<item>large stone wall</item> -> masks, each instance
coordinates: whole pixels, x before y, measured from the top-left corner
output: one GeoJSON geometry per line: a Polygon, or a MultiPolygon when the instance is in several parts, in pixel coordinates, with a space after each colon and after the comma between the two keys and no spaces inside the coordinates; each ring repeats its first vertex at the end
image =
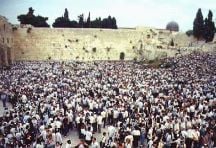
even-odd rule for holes
{"type": "Polygon", "coordinates": [[[115,30],[109,29],[101,29],[63,28],[35,28],[31,26],[15,26],[9,23],[6,18],[0,16],[0,65],[8,65],[14,61],[33,60],[35,61],[40,60],[80,60],[84,61],[99,60],[119,60],[122,53],[125,55],[124,60],[143,59],[154,59],[160,57],[171,56],[175,56],[178,48],[190,46],[194,41],[193,37],[188,37],[183,33],[171,32],[166,30],[162,30],[151,28],[140,27],[128,29],[123,28],[115,30]],[[174,49],[169,46],[172,39],[175,43],[174,49]]]}
{"type": "Polygon", "coordinates": [[[5,17],[0,16],[0,65],[8,65],[14,61],[33,60],[79,60],[83,61],[100,60],[119,60],[122,53],[125,55],[125,60],[142,59],[152,60],[152,59],[170,56],[175,56],[179,51],[178,49],[189,52],[198,49],[206,48],[204,50],[212,49],[216,49],[215,45],[216,39],[212,42],[213,45],[203,45],[206,43],[200,43],[192,37],[188,37],[185,33],[171,32],[167,30],[163,30],[151,28],[141,27],[127,29],[123,28],[115,30],[109,29],[100,29],[64,28],[35,28],[31,26],[15,26],[9,23],[5,17]],[[171,48],[170,43],[173,39],[175,46],[171,48]]]}
{"type": "Polygon", "coordinates": [[[8,66],[10,64],[14,61],[13,48],[13,35],[12,31],[13,33],[12,25],[8,22],[6,18],[2,16],[0,16],[0,67],[4,65],[4,66],[8,66]]]}
{"type": "MultiPolygon", "coordinates": [[[[125,56],[125,60],[131,60],[138,56],[139,56],[139,51],[141,48],[148,53],[146,57],[152,59],[159,56],[165,52],[170,56],[174,55],[175,52],[167,49],[168,45],[172,38],[175,38],[176,34],[168,31],[164,31],[153,29],[147,28],[125,29],[119,29],[115,30],[109,29],[77,29],[61,28],[57,29],[45,28],[39,28],[26,27],[22,28],[17,28],[13,33],[14,40],[15,58],[17,60],[81,60],[120,60],[120,53],[124,52],[125,56]],[[164,49],[157,49],[158,47],[164,49]]],[[[177,45],[178,39],[173,39],[176,40],[177,45]]]]}

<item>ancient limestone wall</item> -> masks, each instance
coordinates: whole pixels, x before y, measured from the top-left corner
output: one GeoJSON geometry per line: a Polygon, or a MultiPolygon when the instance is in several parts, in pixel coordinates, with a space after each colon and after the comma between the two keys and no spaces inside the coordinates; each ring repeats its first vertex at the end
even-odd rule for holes
{"type": "Polygon", "coordinates": [[[173,38],[175,38],[175,34],[168,32],[162,32],[158,30],[154,29],[147,28],[129,29],[119,29],[115,30],[109,29],[85,29],[77,28],[79,29],[63,28],[56,29],[46,28],[38,28],[27,27],[23,28],[17,28],[17,30],[13,31],[15,55],[16,60],[79,60],[119,60],[122,52],[125,54],[125,60],[131,60],[138,56],[139,56],[139,51],[141,48],[147,51],[148,54],[147,58],[154,58],[164,53],[165,51],[169,55],[174,55],[173,51],[167,50],[169,42],[173,38]],[[164,48],[162,49],[156,49],[158,48],[164,48]]]}
{"type": "Polygon", "coordinates": [[[12,25],[8,22],[6,18],[2,16],[0,16],[0,66],[7,66],[7,65],[12,63],[14,61],[13,50],[13,36],[12,31],[13,33],[12,25]]]}
{"type": "Polygon", "coordinates": [[[119,60],[120,53],[123,52],[125,53],[125,59],[131,59],[133,56],[133,45],[141,38],[145,38],[142,36],[142,32],[131,30],[122,30],[88,29],[50,29],[34,28],[28,33],[27,28],[22,29],[20,27],[14,34],[15,38],[16,52],[16,60],[35,60],[39,59],[42,60],[46,60],[50,58],[54,60],[109,60],[107,59],[115,60],[119,60]]]}

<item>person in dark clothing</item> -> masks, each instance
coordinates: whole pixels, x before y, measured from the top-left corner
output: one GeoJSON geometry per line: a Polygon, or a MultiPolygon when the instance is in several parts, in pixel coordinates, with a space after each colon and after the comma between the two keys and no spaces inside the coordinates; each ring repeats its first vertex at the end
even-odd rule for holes
{"type": "Polygon", "coordinates": [[[69,122],[67,116],[65,116],[63,120],[63,135],[66,136],[67,136],[67,134],[69,130],[69,122]]]}
{"type": "Polygon", "coordinates": [[[3,103],[3,107],[6,108],[7,107],[6,104],[7,98],[7,94],[3,92],[2,94],[1,92],[1,99],[3,103]]]}

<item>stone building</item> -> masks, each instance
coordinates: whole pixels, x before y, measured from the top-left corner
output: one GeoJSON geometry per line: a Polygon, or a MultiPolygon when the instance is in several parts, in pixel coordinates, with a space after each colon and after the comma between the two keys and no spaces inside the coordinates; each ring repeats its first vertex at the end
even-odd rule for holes
{"type": "Polygon", "coordinates": [[[12,53],[13,47],[13,34],[12,36],[13,29],[12,25],[8,22],[6,18],[2,16],[0,16],[0,67],[5,66],[7,66],[13,63],[14,58],[13,57],[13,51],[12,53]]]}

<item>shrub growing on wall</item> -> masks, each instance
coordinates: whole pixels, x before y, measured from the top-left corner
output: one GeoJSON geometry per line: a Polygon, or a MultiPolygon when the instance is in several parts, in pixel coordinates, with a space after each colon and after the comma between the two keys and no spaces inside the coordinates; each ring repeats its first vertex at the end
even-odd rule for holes
{"type": "Polygon", "coordinates": [[[111,47],[106,47],[107,52],[109,52],[111,49],[111,47]]]}
{"type": "Polygon", "coordinates": [[[15,26],[13,26],[12,29],[14,31],[16,31],[18,28],[15,26]]]}
{"type": "Polygon", "coordinates": [[[33,28],[28,28],[27,31],[27,33],[30,33],[32,29],[33,28]]]}
{"type": "Polygon", "coordinates": [[[125,54],[126,53],[122,52],[120,54],[120,60],[124,60],[125,56],[125,54]]]}
{"type": "Polygon", "coordinates": [[[92,50],[95,54],[96,50],[96,47],[92,48],[92,50]]]}

